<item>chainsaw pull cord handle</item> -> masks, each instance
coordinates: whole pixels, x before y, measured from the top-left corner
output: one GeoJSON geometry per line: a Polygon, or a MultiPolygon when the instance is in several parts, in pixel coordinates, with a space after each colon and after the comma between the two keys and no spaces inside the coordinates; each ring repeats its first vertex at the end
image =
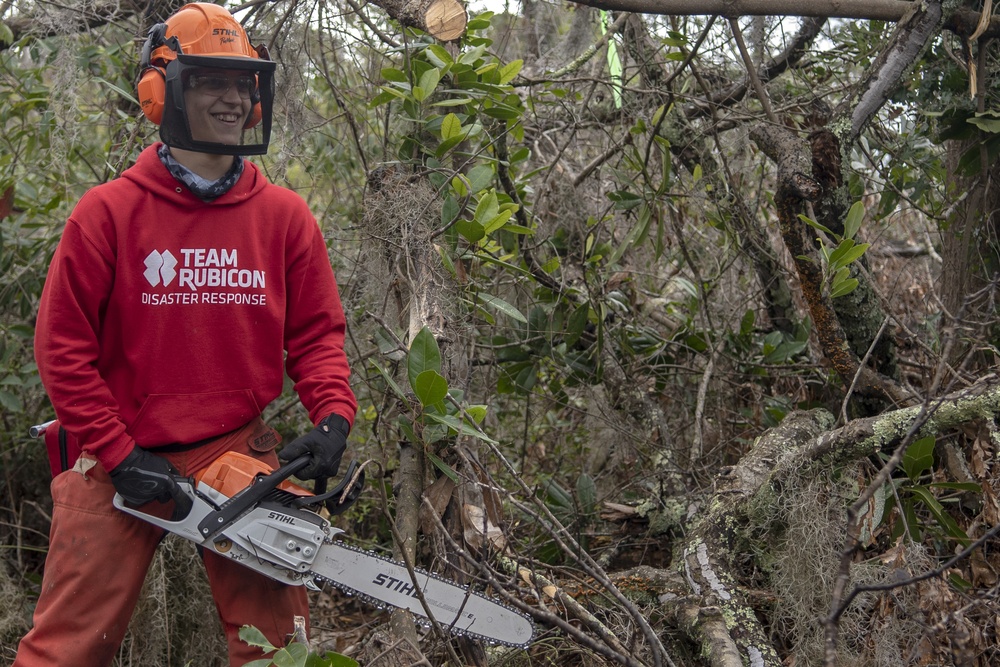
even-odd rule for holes
{"type": "Polygon", "coordinates": [[[235,495],[217,510],[209,513],[198,525],[198,529],[203,539],[207,539],[230,524],[249,510],[254,507],[276,488],[282,482],[309,464],[312,459],[311,455],[306,454],[284,465],[267,475],[258,476],[253,484],[235,495]]]}
{"type": "Polygon", "coordinates": [[[332,490],[326,491],[328,478],[318,478],[314,484],[314,495],[296,499],[291,506],[298,508],[323,503],[331,515],[338,515],[344,512],[359,498],[364,487],[365,477],[363,468],[359,470],[360,464],[356,461],[351,461],[340,483],[332,490]]]}

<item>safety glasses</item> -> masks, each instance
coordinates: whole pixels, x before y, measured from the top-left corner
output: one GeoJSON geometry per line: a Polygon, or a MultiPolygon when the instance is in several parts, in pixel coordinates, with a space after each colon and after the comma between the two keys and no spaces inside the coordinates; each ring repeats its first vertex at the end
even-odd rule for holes
{"type": "Polygon", "coordinates": [[[187,79],[187,89],[206,96],[221,97],[227,93],[234,85],[238,94],[243,100],[250,100],[257,91],[257,80],[255,76],[242,74],[233,76],[228,76],[224,74],[210,73],[192,73],[187,79]]]}

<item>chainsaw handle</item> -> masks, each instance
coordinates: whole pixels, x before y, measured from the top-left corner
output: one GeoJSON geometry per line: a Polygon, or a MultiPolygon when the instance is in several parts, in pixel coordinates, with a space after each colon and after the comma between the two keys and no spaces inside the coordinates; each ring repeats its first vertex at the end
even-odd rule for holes
{"type": "Polygon", "coordinates": [[[257,477],[257,481],[235,495],[219,509],[210,513],[199,523],[198,528],[203,539],[207,539],[230,524],[247,511],[254,507],[269,494],[277,488],[279,484],[309,464],[312,455],[306,454],[280,467],[269,474],[257,477]]]}
{"type": "MultiPolygon", "coordinates": [[[[176,484],[171,487],[170,493],[175,505],[172,513],[171,520],[175,522],[185,519],[190,513],[194,502],[193,498],[182,489],[179,485],[176,484]]],[[[178,475],[174,477],[176,482],[183,481],[190,483],[193,481],[187,477],[178,475]]]]}

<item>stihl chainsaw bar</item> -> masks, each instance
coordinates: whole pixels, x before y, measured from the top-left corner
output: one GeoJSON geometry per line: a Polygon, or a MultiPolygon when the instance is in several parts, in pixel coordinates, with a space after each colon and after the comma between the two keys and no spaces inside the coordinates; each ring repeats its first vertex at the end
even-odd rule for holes
{"type": "Polygon", "coordinates": [[[424,604],[430,609],[434,620],[454,634],[476,638],[511,646],[523,646],[530,642],[533,632],[533,626],[529,619],[512,609],[424,571],[415,569],[416,583],[404,565],[367,552],[360,551],[342,543],[336,542],[323,547],[311,570],[315,579],[322,579],[349,594],[357,594],[367,601],[378,606],[386,605],[407,610],[426,620],[428,616],[424,604]]]}
{"type": "Polygon", "coordinates": [[[165,520],[127,505],[117,493],[113,501],[116,508],[185,538],[213,552],[284,583],[318,589],[327,583],[378,607],[394,607],[412,612],[425,626],[432,620],[454,634],[521,648],[530,642],[535,628],[529,618],[512,608],[427,572],[415,569],[413,578],[403,564],[352,547],[335,539],[342,531],[308,507],[323,503],[333,515],[342,512],[357,498],[364,483],[363,474],[354,475],[357,464],[353,463],[340,486],[319,496],[286,480],[308,463],[308,457],[299,458],[274,471],[254,458],[227,452],[194,479],[178,477],[174,516],[165,520]]]}

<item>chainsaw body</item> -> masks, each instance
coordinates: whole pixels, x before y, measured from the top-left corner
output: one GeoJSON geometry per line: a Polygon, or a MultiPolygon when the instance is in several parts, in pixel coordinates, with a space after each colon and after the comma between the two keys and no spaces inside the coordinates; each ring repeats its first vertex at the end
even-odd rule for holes
{"type": "Polygon", "coordinates": [[[361,551],[333,538],[343,533],[315,510],[324,505],[331,514],[338,514],[354,503],[363,488],[364,474],[353,461],[340,484],[333,491],[313,493],[287,480],[310,461],[307,455],[274,470],[251,457],[231,452],[223,455],[195,478],[176,477],[179,490],[173,517],[164,519],[127,505],[117,493],[113,502],[118,509],[189,540],[203,548],[281,582],[317,590],[327,583],[380,607],[393,607],[409,610],[424,624],[434,623],[450,632],[512,646],[525,646],[535,632],[531,621],[524,615],[492,599],[434,575],[372,553],[361,551]]]}
{"type": "Polygon", "coordinates": [[[182,518],[163,519],[129,506],[117,493],[114,500],[115,507],[152,524],[190,540],[205,549],[287,584],[319,589],[308,573],[321,545],[341,532],[316,512],[291,504],[317,497],[309,491],[285,480],[246,511],[227,519],[222,510],[252,488],[255,482],[272,473],[271,469],[252,457],[230,451],[218,459],[195,479],[180,478],[176,480],[181,492],[190,500],[190,507],[182,518]]]}

